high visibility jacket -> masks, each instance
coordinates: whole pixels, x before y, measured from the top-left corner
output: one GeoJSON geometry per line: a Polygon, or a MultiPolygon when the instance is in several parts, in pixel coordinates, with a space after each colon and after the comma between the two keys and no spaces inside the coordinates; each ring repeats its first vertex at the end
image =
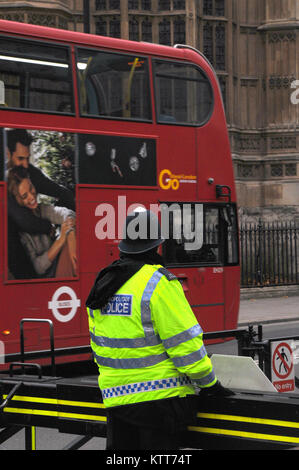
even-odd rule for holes
{"type": "Polygon", "coordinates": [[[91,342],[94,358],[99,368],[99,385],[105,406],[109,407],[173,397],[184,397],[194,393],[193,380],[202,388],[212,386],[217,380],[202,340],[203,332],[194,315],[177,278],[160,266],[146,264],[119,289],[104,308],[95,310],[87,307],[91,342]]]}

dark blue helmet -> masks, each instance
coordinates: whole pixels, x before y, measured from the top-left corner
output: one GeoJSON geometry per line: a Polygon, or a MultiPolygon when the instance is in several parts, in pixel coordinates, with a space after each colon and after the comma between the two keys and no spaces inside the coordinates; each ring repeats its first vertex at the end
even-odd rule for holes
{"type": "Polygon", "coordinates": [[[146,252],[158,246],[164,242],[164,240],[161,234],[161,227],[157,216],[152,211],[141,208],[137,208],[135,211],[128,215],[125,222],[123,232],[123,238],[119,245],[119,249],[122,253],[129,254],[137,254],[146,252]]]}

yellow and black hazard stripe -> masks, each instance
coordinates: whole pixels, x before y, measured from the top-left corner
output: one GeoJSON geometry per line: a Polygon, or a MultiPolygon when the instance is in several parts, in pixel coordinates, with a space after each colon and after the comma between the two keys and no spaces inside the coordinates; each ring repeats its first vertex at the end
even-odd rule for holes
{"type": "Polygon", "coordinates": [[[197,415],[197,423],[193,426],[189,426],[188,429],[191,433],[199,433],[204,436],[211,438],[223,438],[225,443],[234,442],[239,439],[249,441],[251,440],[255,442],[259,441],[262,447],[268,444],[294,447],[299,445],[299,421],[294,421],[235,415],[216,413],[209,413],[199,412],[197,415]]]}
{"type": "MultiPolygon", "coordinates": [[[[42,418],[46,418],[56,420],[62,418],[89,421],[94,421],[106,423],[106,415],[103,403],[88,402],[49,398],[34,396],[29,396],[15,395],[9,403],[3,410],[3,413],[29,417],[37,426],[42,418]]],[[[8,395],[3,395],[4,400],[8,395]]]]}
{"type": "MultiPolygon", "coordinates": [[[[299,397],[282,397],[278,395],[259,395],[241,394],[229,399],[200,399],[196,400],[197,412],[196,421],[188,426],[188,431],[182,439],[182,444],[190,448],[205,449],[250,449],[273,449],[295,447],[299,447],[299,422],[298,411],[299,397]]],[[[55,384],[24,384],[8,402],[0,414],[0,426],[12,425],[46,427],[56,427],[59,431],[88,436],[106,437],[106,410],[102,400],[101,394],[97,385],[86,383],[75,384],[68,381],[60,381],[55,384]]],[[[2,393],[2,399],[6,399],[14,383],[3,382],[2,393]]]]}

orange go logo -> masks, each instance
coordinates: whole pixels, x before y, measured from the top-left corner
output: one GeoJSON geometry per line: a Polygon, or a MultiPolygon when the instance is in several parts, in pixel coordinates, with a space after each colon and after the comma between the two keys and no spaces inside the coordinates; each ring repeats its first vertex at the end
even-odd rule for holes
{"type": "Polygon", "coordinates": [[[166,169],[165,169],[160,172],[159,179],[159,184],[162,189],[166,190],[170,189],[174,190],[178,190],[179,188],[181,183],[196,183],[197,180],[195,175],[177,174],[173,174],[170,170],[166,169]]]}
{"type": "Polygon", "coordinates": [[[171,189],[176,190],[178,189],[180,184],[177,175],[173,175],[170,170],[166,169],[162,170],[159,176],[159,183],[161,188],[166,190],[171,189]]]}

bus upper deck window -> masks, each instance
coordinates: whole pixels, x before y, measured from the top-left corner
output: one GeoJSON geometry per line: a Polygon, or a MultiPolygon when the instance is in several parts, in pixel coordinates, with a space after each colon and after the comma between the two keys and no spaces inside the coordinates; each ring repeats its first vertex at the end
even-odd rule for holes
{"type": "Polygon", "coordinates": [[[0,107],[31,110],[36,112],[42,111],[58,113],[73,113],[73,101],[72,82],[69,49],[66,47],[46,44],[39,42],[0,37],[0,79],[2,87],[0,107]]]}
{"type": "Polygon", "coordinates": [[[212,87],[209,80],[202,70],[194,65],[177,62],[172,62],[164,60],[154,60],[155,82],[157,122],[170,124],[201,125],[205,123],[211,115],[213,108],[213,96],[212,87]]]}
{"type": "Polygon", "coordinates": [[[149,85],[148,62],[146,58],[121,54],[89,50],[78,49],[77,54],[77,65],[81,115],[87,115],[109,117],[118,119],[120,118],[138,120],[151,120],[151,110],[149,85]]]}

